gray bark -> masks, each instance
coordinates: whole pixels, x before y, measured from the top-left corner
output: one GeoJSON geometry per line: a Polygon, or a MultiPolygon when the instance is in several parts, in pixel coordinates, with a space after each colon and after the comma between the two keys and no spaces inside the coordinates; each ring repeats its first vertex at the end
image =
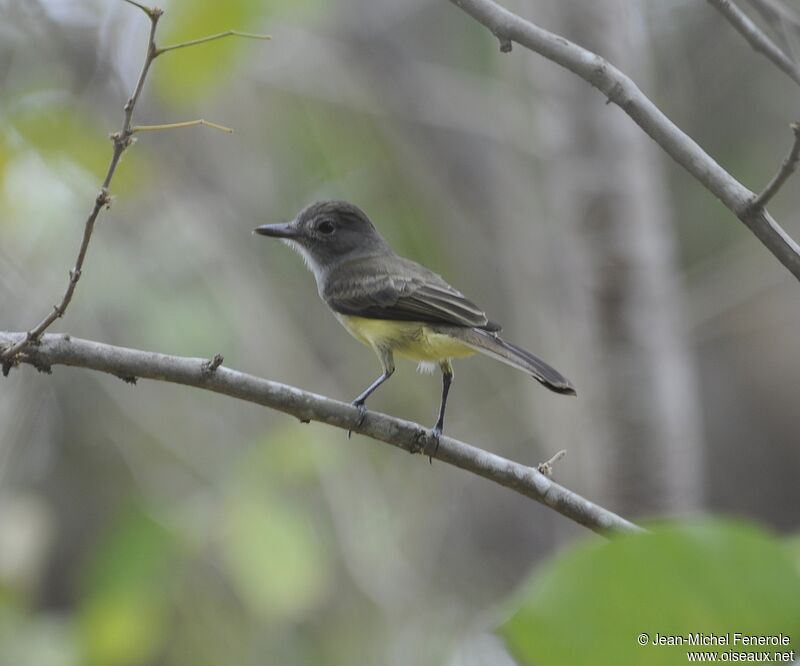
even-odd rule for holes
{"type": "MultiPolygon", "coordinates": [[[[32,365],[41,372],[50,373],[53,365],[66,365],[108,373],[134,385],[140,377],[200,388],[282,411],[305,422],[316,421],[368,436],[413,453],[420,453],[484,477],[537,501],[603,535],[613,531],[641,531],[639,527],[557,484],[534,469],[446,436],[435,442],[429,430],[411,422],[369,411],[364,416],[353,406],[293,387],[222,367],[220,356],[209,360],[181,357],[109,345],[64,335],[44,334],[39,343],[28,348],[17,360],[21,363],[32,365]]],[[[0,348],[9,348],[25,338],[25,333],[0,331],[0,348]]]]}

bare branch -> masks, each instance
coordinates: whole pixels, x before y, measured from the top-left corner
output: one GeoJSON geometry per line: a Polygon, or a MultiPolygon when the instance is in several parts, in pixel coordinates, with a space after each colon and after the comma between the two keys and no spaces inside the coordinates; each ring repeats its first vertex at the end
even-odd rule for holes
{"type": "Polygon", "coordinates": [[[537,465],[537,469],[540,473],[549,478],[552,477],[554,469],[554,465],[566,456],[567,450],[561,449],[548,460],[537,465]]]}
{"type": "MultiPolygon", "coordinates": [[[[221,361],[171,356],[109,345],[56,334],[47,334],[17,357],[17,362],[30,364],[42,371],[49,371],[52,365],[65,365],[95,370],[131,380],[142,378],[193,386],[254,403],[287,413],[302,421],[313,420],[368,436],[413,453],[428,453],[434,450],[434,441],[428,429],[414,423],[371,411],[364,416],[353,406],[296,388],[229,369],[221,365],[221,361]]],[[[483,477],[537,501],[600,534],[640,531],[640,527],[553,482],[537,470],[443,435],[433,456],[439,460],[483,477]]],[[[0,332],[0,345],[14,345],[25,338],[25,333],[0,332]]]]}
{"type": "Polygon", "coordinates": [[[794,141],[792,147],[783,162],[779,170],[764,190],[752,203],[753,209],[763,209],[779,190],[796,169],[800,158],[800,122],[791,123],[791,128],[794,134],[794,141]]]}
{"type": "Polygon", "coordinates": [[[271,35],[240,32],[234,30],[230,30],[224,32],[164,47],[161,47],[156,50],[155,57],[167,52],[197,45],[224,38],[232,36],[250,39],[271,40],[271,35]]]}
{"type": "Polygon", "coordinates": [[[770,60],[796,83],[800,86],[800,69],[797,65],[782,49],[731,0],[708,0],[746,40],[754,50],[762,54],[770,60]]]}
{"type": "Polygon", "coordinates": [[[164,52],[230,36],[259,39],[270,39],[270,36],[231,31],[158,49],[155,38],[158,22],[164,11],[157,7],[149,7],[134,0],[124,0],[129,4],[142,10],[149,18],[151,22],[145,58],[133,92],[124,106],[124,117],[121,129],[109,136],[113,143],[112,157],[98,194],[85,222],[83,234],[74,266],[70,271],[67,287],[59,303],[34,327],[20,340],[0,354],[0,362],[4,375],[13,364],[15,356],[37,340],[57,319],[62,317],[71,302],[80,277],[97,218],[103,208],[109,208],[111,204],[109,189],[122,155],[133,142],[133,133],[196,126],[207,126],[230,134],[232,129],[203,119],[171,124],[132,126],[132,117],[153,61],[164,52]]]}
{"type": "Polygon", "coordinates": [[[234,129],[202,119],[178,122],[174,123],[136,126],[132,127],[130,133],[157,131],[191,127],[198,126],[204,126],[219,130],[226,133],[233,133],[234,129]]]}
{"type": "Polygon", "coordinates": [[[143,10],[149,17],[151,22],[145,59],[133,93],[124,106],[124,118],[121,130],[111,135],[113,146],[111,159],[99,193],[84,225],[83,234],[74,266],[70,272],[67,287],[58,305],[20,340],[0,355],[4,375],[15,355],[31,343],[36,341],[55,320],[62,317],[70,303],[81,275],[83,266],[97,218],[103,207],[110,208],[111,201],[109,188],[122,155],[131,144],[131,122],[134,109],[140,95],[156,50],[155,37],[158,22],[163,12],[158,8],[149,8],[131,0],[125,0],[131,4],[143,10]]]}
{"type": "Polygon", "coordinates": [[[127,3],[140,9],[147,14],[151,18],[157,13],[162,13],[161,10],[155,7],[149,7],[134,0],[123,0],[127,3]]]}
{"type": "Polygon", "coordinates": [[[455,5],[488,28],[502,43],[516,42],[571,71],[598,89],[627,114],[668,154],[713,194],[746,225],[767,248],[796,278],[800,279],[800,247],[763,208],[753,209],[752,203],[756,195],[730,175],[691,138],[671,121],[636,85],[629,77],[598,55],[534,24],[521,18],[490,0],[449,0],[455,5]]]}
{"type": "Polygon", "coordinates": [[[785,23],[790,26],[796,28],[800,28],[800,10],[791,6],[791,3],[788,3],[783,0],[749,0],[749,2],[762,16],[766,20],[770,23],[785,23]]]}
{"type": "Polygon", "coordinates": [[[749,0],[749,3],[761,17],[771,28],[775,37],[780,41],[779,45],[785,53],[792,56],[793,62],[797,63],[797,57],[792,52],[792,46],[789,40],[789,30],[800,28],[800,16],[778,0],[749,0]]]}
{"type": "MultiPolygon", "coordinates": [[[[708,0],[732,25],[748,42],[754,49],[768,58],[794,81],[800,85],[800,67],[731,0],[708,0]]],[[[789,153],[776,174],[764,190],[751,202],[751,210],[761,212],[795,170],[800,158],[800,123],[795,122],[791,126],[794,133],[794,143],[789,153]]],[[[786,20],[775,16],[773,7],[755,3],[756,9],[771,20],[786,20]]]]}

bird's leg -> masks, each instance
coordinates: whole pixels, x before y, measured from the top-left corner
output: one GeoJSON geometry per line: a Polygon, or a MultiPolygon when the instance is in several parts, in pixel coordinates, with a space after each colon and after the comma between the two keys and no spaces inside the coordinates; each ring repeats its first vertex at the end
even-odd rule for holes
{"type": "MultiPolygon", "coordinates": [[[[358,426],[362,424],[366,411],[365,403],[367,399],[377,388],[391,377],[395,370],[395,367],[391,350],[380,350],[378,352],[383,368],[383,373],[374,381],[356,398],[350,404],[358,408],[359,412],[358,426]]],[[[352,431],[348,430],[348,438],[350,438],[352,431]]]]}
{"type": "Polygon", "coordinates": [[[447,399],[454,375],[452,365],[448,359],[440,363],[440,367],[442,372],[442,394],[439,412],[437,420],[432,430],[432,434],[435,440],[435,446],[433,452],[429,454],[429,462],[432,462],[432,457],[438,451],[439,439],[442,436],[447,399]]]}
{"type": "Polygon", "coordinates": [[[393,374],[394,368],[387,369],[374,381],[355,399],[350,403],[354,406],[365,409],[365,403],[367,398],[383,383],[393,374]]]}

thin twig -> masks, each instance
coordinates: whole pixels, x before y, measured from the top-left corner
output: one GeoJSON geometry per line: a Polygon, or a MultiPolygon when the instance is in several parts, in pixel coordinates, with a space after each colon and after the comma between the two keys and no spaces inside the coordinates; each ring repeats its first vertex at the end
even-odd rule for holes
{"type": "Polygon", "coordinates": [[[554,465],[565,457],[567,453],[565,449],[561,449],[548,460],[538,465],[537,469],[540,473],[549,478],[552,477],[553,473],[554,465]]]}
{"type": "Polygon", "coordinates": [[[795,122],[790,126],[794,134],[794,140],[793,145],[778,171],[760,195],[753,200],[752,204],[753,210],[763,209],[779,190],[796,169],[800,160],[800,122],[795,122]]]}
{"type": "Polygon", "coordinates": [[[156,52],[156,57],[162,54],[170,51],[201,44],[220,39],[232,36],[250,39],[271,40],[271,35],[248,33],[232,30],[231,30],[205,37],[192,40],[163,47],[159,47],[156,52]]]}
{"type": "MultiPolygon", "coordinates": [[[[570,519],[600,534],[641,531],[640,527],[552,481],[531,467],[510,460],[447,436],[441,436],[437,448],[430,431],[418,424],[371,411],[364,415],[351,405],[293,387],[232,370],[205,359],[180,357],[113,346],[58,334],[43,335],[40,344],[27,350],[20,361],[46,372],[54,365],[68,365],[107,373],[130,381],[134,378],[151,379],[197,387],[278,410],[304,421],[312,420],[365,435],[413,453],[430,453],[439,460],[483,477],[546,505],[570,519]]],[[[24,339],[25,334],[0,332],[0,346],[24,339]]]]}
{"type": "Polygon", "coordinates": [[[233,133],[234,129],[203,119],[198,119],[194,120],[173,123],[148,125],[138,125],[131,128],[131,134],[142,132],[158,131],[199,126],[204,126],[222,131],[226,133],[233,133]]]}
{"type": "Polygon", "coordinates": [[[780,42],[779,45],[786,54],[791,56],[793,61],[797,64],[797,59],[796,55],[792,53],[793,49],[787,29],[796,29],[800,26],[800,22],[797,15],[793,15],[786,6],[772,0],[749,0],[749,4],[761,17],[766,24],[771,28],[774,38],[780,42]]]}
{"type": "Polygon", "coordinates": [[[133,92],[124,107],[124,116],[121,130],[110,135],[113,145],[111,161],[94,204],[87,217],[75,264],[70,272],[67,287],[60,302],[54,306],[51,312],[14,344],[0,353],[0,367],[4,376],[14,364],[17,355],[27,347],[37,342],[41,336],[55,321],[63,316],[71,301],[82,272],[83,266],[98,215],[102,209],[110,207],[111,203],[109,189],[122,155],[132,143],[134,133],[203,125],[231,134],[232,129],[203,119],[171,124],[132,126],[132,116],[151,66],[156,57],[168,51],[199,44],[229,36],[269,40],[271,36],[230,31],[162,48],[157,47],[155,38],[158,22],[164,11],[157,7],[149,7],[134,0],[124,0],[129,4],[142,10],[149,18],[151,22],[145,58],[133,92]]]}
{"type": "Polygon", "coordinates": [[[608,100],[616,104],[669,155],[715,196],[745,224],[767,248],[796,278],[800,279],[800,247],[764,209],[752,209],[752,202],[756,195],[727,172],[690,137],[670,120],[636,85],[629,77],[600,56],[556,34],[550,32],[516,15],[490,0],[449,0],[454,4],[487,28],[501,41],[510,40],[558,64],[579,76],[602,92],[608,100]]]}
{"type": "Polygon", "coordinates": [[[800,28],[800,14],[798,10],[779,0],[749,0],[749,2],[762,16],[765,20],[771,24],[776,22],[785,23],[794,28],[800,28]]]}
{"type": "Polygon", "coordinates": [[[74,266],[70,272],[67,287],[59,304],[20,340],[0,355],[3,375],[7,374],[10,367],[13,363],[15,356],[28,345],[37,341],[42,334],[54,321],[63,316],[71,301],[82,272],[83,266],[97,218],[103,207],[109,208],[111,202],[109,188],[122,155],[131,144],[131,119],[156,51],[155,36],[158,22],[163,12],[157,8],[150,8],[130,0],[125,1],[143,10],[148,16],[151,22],[145,59],[133,93],[124,106],[124,117],[121,130],[109,136],[113,143],[112,156],[99,193],[84,225],[83,234],[74,266]]]}
{"type": "Polygon", "coordinates": [[[752,48],[766,57],[770,60],[796,83],[800,86],[800,69],[794,61],[757,25],[731,0],[708,0],[746,40],[752,48]]]}
{"type": "Polygon", "coordinates": [[[134,0],[124,0],[125,2],[138,8],[145,12],[148,16],[152,18],[155,12],[164,13],[157,8],[152,8],[145,5],[139,3],[134,0]]]}

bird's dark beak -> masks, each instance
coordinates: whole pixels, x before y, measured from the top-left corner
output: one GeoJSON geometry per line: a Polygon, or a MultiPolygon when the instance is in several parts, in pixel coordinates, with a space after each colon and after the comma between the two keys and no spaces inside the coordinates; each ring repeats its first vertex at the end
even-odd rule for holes
{"type": "Polygon", "coordinates": [[[255,228],[254,232],[260,235],[276,238],[287,239],[296,239],[301,235],[298,229],[290,223],[283,223],[279,224],[272,224],[262,225],[255,228]]]}

